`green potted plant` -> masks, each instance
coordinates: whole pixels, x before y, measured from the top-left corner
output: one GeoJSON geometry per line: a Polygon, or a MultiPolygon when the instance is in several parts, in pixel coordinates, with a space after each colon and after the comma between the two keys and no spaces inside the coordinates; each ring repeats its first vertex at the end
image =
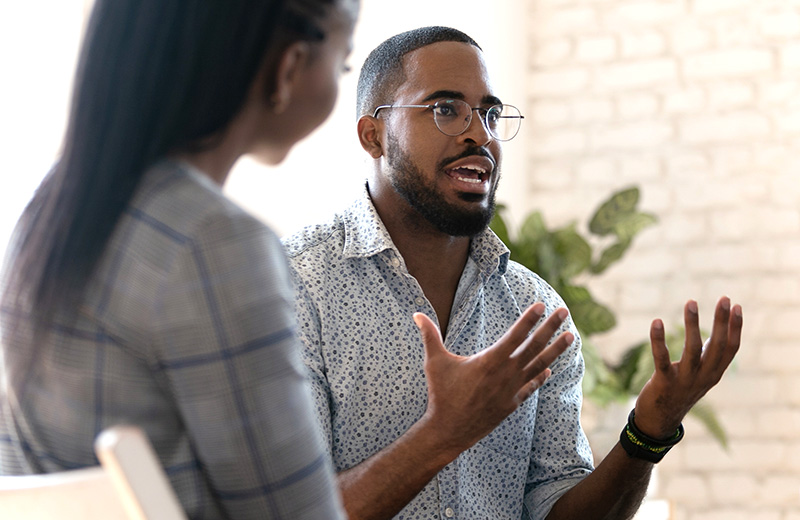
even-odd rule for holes
{"type": "MultiPolygon", "coordinates": [[[[490,227],[511,250],[511,258],[540,275],[562,296],[582,337],[586,371],[583,384],[584,394],[587,399],[602,407],[614,402],[626,403],[637,396],[652,374],[654,368],[648,339],[627,348],[618,362],[610,362],[602,357],[592,339],[592,335],[611,330],[616,324],[615,314],[611,309],[596,300],[587,287],[578,281],[578,277],[596,276],[621,259],[638,233],[657,222],[655,215],[637,210],[640,195],[638,187],[630,187],[612,194],[596,211],[588,223],[589,237],[583,236],[574,221],[560,228],[549,229],[540,211],[530,212],[513,238],[502,216],[505,208],[500,204],[490,227]]],[[[712,408],[701,400],[690,413],[700,421],[723,447],[727,448],[727,436],[712,408]]],[[[679,357],[683,344],[683,329],[677,328],[666,336],[672,359],[679,357]]]]}

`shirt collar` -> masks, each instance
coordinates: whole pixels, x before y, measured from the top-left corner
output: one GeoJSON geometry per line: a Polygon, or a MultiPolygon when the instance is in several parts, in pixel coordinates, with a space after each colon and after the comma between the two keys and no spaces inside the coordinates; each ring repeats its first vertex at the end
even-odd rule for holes
{"type": "Polygon", "coordinates": [[[343,253],[345,257],[369,257],[388,249],[396,249],[388,232],[378,214],[372,201],[365,184],[360,196],[344,211],[343,218],[345,233],[345,241],[343,253]]]}
{"type": "MultiPolygon", "coordinates": [[[[395,250],[399,254],[372,201],[365,184],[360,196],[344,211],[343,218],[345,233],[345,241],[343,253],[345,257],[364,258],[372,256],[388,249],[395,250]]],[[[489,276],[496,271],[502,275],[506,272],[509,259],[510,251],[491,229],[487,228],[471,239],[470,256],[484,276],[489,276]]]]}

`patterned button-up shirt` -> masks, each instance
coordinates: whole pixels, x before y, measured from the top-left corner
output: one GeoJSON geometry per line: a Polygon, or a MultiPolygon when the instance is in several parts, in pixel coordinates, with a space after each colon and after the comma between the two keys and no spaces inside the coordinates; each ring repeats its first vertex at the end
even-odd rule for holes
{"type": "Polygon", "coordinates": [[[326,519],[342,517],[331,469],[314,419],[313,406],[298,349],[289,275],[282,246],[269,229],[228,200],[209,178],[185,164],[167,161],[149,171],[117,226],[78,311],[61,313],[58,325],[37,352],[33,368],[25,378],[16,373],[31,351],[26,326],[4,335],[3,348],[9,393],[0,388],[0,474],[53,472],[97,464],[92,442],[103,428],[120,423],[137,424],[146,431],[190,519],[326,519]]]}
{"type": "MultiPolygon", "coordinates": [[[[296,287],[300,336],[305,344],[304,359],[311,376],[317,412],[337,472],[351,468],[393,442],[425,413],[427,390],[423,369],[423,345],[411,315],[420,310],[435,320],[435,311],[398,252],[365,190],[355,203],[328,223],[307,228],[285,240],[296,287]]],[[[487,436],[447,466],[397,515],[396,519],[543,519],[558,498],[592,470],[591,452],[579,422],[583,365],[579,339],[551,366],[553,373],[545,385],[487,436]]],[[[508,248],[488,229],[472,239],[469,259],[458,286],[444,343],[449,351],[468,356],[489,347],[508,329],[526,307],[540,300],[546,304],[548,315],[564,302],[540,277],[509,259],[508,248]]],[[[570,320],[565,325],[579,338],[570,320]]]]}

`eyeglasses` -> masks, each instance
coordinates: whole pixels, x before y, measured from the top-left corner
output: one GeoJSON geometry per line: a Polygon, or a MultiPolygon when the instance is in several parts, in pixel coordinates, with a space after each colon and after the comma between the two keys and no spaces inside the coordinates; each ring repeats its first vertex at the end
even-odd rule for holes
{"type": "Polygon", "coordinates": [[[517,135],[521,125],[521,121],[524,117],[517,108],[512,105],[503,104],[495,105],[489,108],[472,107],[463,100],[451,99],[445,99],[429,105],[383,105],[376,107],[372,117],[377,117],[378,112],[383,109],[396,108],[424,108],[433,110],[434,121],[438,129],[444,134],[450,136],[456,136],[464,133],[470,127],[473,111],[477,111],[485,128],[493,138],[499,141],[509,141],[517,135]]]}

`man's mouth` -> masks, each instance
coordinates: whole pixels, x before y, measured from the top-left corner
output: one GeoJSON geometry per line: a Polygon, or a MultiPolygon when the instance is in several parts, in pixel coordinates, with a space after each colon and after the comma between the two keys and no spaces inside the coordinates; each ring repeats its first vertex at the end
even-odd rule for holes
{"type": "Polygon", "coordinates": [[[476,166],[465,166],[446,170],[447,174],[456,179],[463,182],[478,184],[489,179],[489,173],[483,168],[476,166]]]}
{"type": "Polygon", "coordinates": [[[450,178],[459,182],[463,190],[474,192],[486,192],[489,188],[490,181],[494,170],[494,162],[488,157],[476,155],[472,155],[453,162],[446,167],[444,171],[450,178]]]}

